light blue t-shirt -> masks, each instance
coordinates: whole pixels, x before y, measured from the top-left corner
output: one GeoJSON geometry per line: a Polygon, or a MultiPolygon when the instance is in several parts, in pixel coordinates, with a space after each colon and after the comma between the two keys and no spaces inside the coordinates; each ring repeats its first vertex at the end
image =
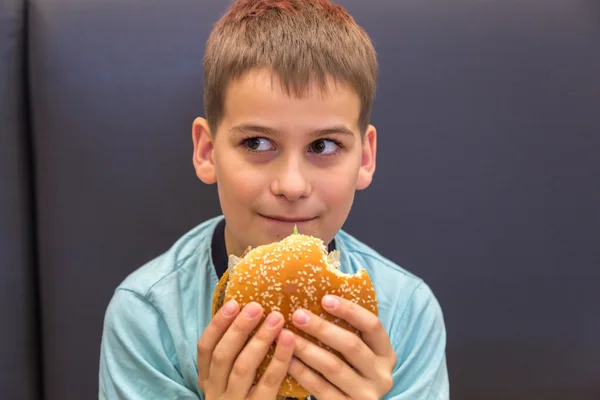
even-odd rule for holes
{"type": "MultiPolygon", "coordinates": [[[[212,295],[218,281],[211,253],[212,236],[216,226],[224,218],[220,216],[203,223],[183,236],[165,253],[135,271],[118,286],[106,312],[101,347],[99,382],[99,398],[127,400],[205,399],[197,384],[196,344],[211,319],[212,295]]],[[[383,399],[396,400],[445,400],[449,398],[449,387],[445,353],[446,334],[442,311],[430,288],[421,280],[382,256],[344,231],[340,231],[334,239],[341,256],[341,270],[346,273],[354,273],[364,268],[372,278],[378,298],[379,316],[396,351],[398,361],[393,371],[394,387],[383,399]]]]}

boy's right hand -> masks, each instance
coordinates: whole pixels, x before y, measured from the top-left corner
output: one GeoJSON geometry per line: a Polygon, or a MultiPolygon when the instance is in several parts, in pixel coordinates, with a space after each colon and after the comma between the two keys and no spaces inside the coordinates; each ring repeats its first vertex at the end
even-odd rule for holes
{"type": "Polygon", "coordinates": [[[197,345],[198,385],[208,400],[276,399],[281,384],[287,374],[294,350],[294,336],[290,331],[282,330],[284,320],[280,313],[272,312],[248,342],[249,335],[258,325],[262,319],[263,309],[258,303],[250,303],[240,312],[238,304],[234,301],[229,301],[218,311],[200,338],[197,345]],[[277,344],[275,353],[265,372],[257,384],[253,386],[257,370],[267,354],[269,348],[277,338],[277,344]]]}

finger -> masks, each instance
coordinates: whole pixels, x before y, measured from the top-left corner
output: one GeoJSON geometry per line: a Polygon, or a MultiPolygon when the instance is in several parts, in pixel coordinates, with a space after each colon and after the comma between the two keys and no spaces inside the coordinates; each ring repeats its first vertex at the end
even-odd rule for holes
{"type": "Polygon", "coordinates": [[[254,398],[256,399],[275,398],[283,381],[286,377],[293,354],[295,343],[294,334],[288,330],[284,330],[280,333],[274,355],[260,380],[257,385],[254,398]]]}
{"type": "Polygon", "coordinates": [[[375,314],[368,310],[349,300],[335,296],[323,296],[322,302],[323,308],[329,313],[344,320],[361,332],[363,341],[368,345],[377,356],[384,357],[388,357],[395,352],[390,342],[389,337],[379,318],[375,314]]]}
{"type": "Polygon", "coordinates": [[[341,391],[347,394],[354,399],[365,398],[365,391],[369,386],[361,376],[344,361],[332,353],[314,344],[308,340],[296,335],[295,339],[296,343],[294,351],[294,357],[313,370],[319,373],[341,391]]]}
{"type": "Polygon", "coordinates": [[[209,370],[213,351],[221,338],[239,313],[239,305],[234,299],[224,305],[214,317],[202,334],[197,344],[197,353],[198,375],[199,384],[207,380],[209,375],[209,370]]]}
{"type": "MultiPolygon", "coordinates": [[[[299,360],[293,357],[289,367],[289,373],[301,386],[318,399],[339,400],[346,400],[349,398],[325,379],[313,371],[299,360]]],[[[298,335],[294,338],[297,339],[298,335]]]]}
{"type": "Polygon", "coordinates": [[[242,312],[236,318],[216,346],[212,355],[209,373],[210,386],[218,393],[224,393],[227,387],[228,379],[234,362],[240,352],[244,346],[253,329],[259,324],[263,314],[263,310],[260,304],[254,302],[245,306],[242,312]]]}
{"type": "Polygon", "coordinates": [[[258,368],[265,358],[270,347],[281,330],[284,323],[284,319],[281,313],[275,312],[270,314],[257,332],[245,346],[235,361],[232,368],[228,381],[227,390],[228,398],[246,398],[253,384],[258,368]]]}
{"type": "Polygon", "coordinates": [[[377,372],[372,367],[377,361],[377,357],[359,336],[324,319],[306,310],[297,310],[293,315],[293,322],[296,327],[311,336],[343,355],[346,360],[364,376],[375,380],[378,376],[377,372]]]}

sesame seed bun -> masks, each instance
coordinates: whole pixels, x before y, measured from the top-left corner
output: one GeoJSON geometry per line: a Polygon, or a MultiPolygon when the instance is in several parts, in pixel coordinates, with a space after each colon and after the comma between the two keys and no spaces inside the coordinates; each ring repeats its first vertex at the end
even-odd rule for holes
{"type": "MultiPolygon", "coordinates": [[[[213,315],[229,300],[234,299],[243,307],[251,302],[258,302],[264,309],[264,317],[273,311],[279,311],[285,318],[284,327],[342,358],[340,354],[299,330],[292,324],[292,314],[299,308],[305,309],[359,336],[360,332],[344,321],[329,314],[321,307],[321,298],[327,294],[335,295],[349,300],[378,315],[378,308],[376,295],[371,279],[364,269],[353,275],[345,274],[338,270],[339,262],[339,252],[335,251],[329,254],[322,240],[311,236],[299,234],[296,232],[281,241],[247,250],[241,259],[231,255],[228,269],[218,283],[213,294],[212,311],[213,315]]],[[[311,395],[288,374],[278,391],[279,396],[302,399],[311,395]]],[[[255,383],[260,379],[273,356],[275,346],[273,345],[258,370],[255,383]]]]}

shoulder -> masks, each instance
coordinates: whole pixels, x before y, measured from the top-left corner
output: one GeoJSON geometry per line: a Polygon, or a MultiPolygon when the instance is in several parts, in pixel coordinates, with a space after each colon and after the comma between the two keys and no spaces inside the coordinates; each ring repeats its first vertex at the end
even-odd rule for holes
{"type": "Polygon", "coordinates": [[[213,268],[206,268],[207,264],[211,264],[211,244],[212,234],[216,225],[222,217],[217,217],[208,220],[190,230],[177,240],[167,251],[138,268],[128,275],[117,287],[116,291],[126,291],[134,293],[141,298],[148,299],[153,292],[184,279],[190,279],[197,274],[198,267],[204,267],[206,274],[214,274],[213,268]]]}
{"type": "Polygon", "coordinates": [[[389,330],[396,330],[407,323],[407,319],[413,319],[420,313],[428,314],[432,318],[443,324],[443,317],[441,308],[433,292],[429,286],[423,279],[389,259],[345,231],[340,231],[336,237],[336,244],[341,254],[341,268],[348,273],[354,273],[361,269],[365,269],[373,281],[378,299],[381,320],[389,330]]]}
{"type": "Polygon", "coordinates": [[[122,359],[127,358],[142,369],[151,367],[169,374],[174,379],[180,379],[182,373],[190,389],[195,381],[194,350],[199,336],[210,317],[210,296],[205,296],[217,282],[216,274],[212,265],[211,248],[211,241],[214,228],[221,218],[217,218],[202,223],[185,234],[179,239],[164,253],[129,274],[118,286],[114,292],[105,312],[102,339],[102,347],[104,362],[109,363],[115,353],[122,359]],[[175,364],[179,365],[180,371],[172,369],[175,364]]]}
{"type": "Polygon", "coordinates": [[[336,236],[336,243],[337,247],[340,251],[342,260],[342,268],[349,270],[344,272],[354,273],[361,269],[365,269],[369,274],[375,285],[381,286],[381,289],[386,289],[390,286],[412,292],[423,284],[423,280],[414,274],[378,252],[355,237],[344,231],[340,231],[336,236]]]}

